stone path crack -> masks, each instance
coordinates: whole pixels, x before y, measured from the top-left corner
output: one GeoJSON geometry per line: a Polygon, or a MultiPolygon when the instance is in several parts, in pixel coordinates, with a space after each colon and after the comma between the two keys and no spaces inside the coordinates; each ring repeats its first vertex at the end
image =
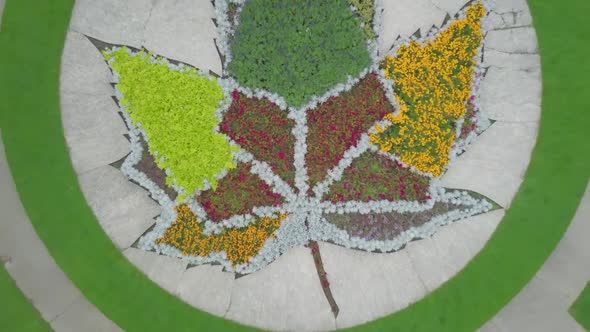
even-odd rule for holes
{"type": "Polygon", "coordinates": [[[534,66],[522,68],[517,68],[502,66],[494,65],[490,65],[483,68],[486,69],[486,70],[490,68],[506,70],[515,71],[517,71],[529,73],[535,73],[539,71],[539,66],[534,66]]]}
{"type": "Polygon", "coordinates": [[[417,276],[420,283],[424,289],[426,295],[429,291],[429,290],[421,275],[419,274],[414,262],[412,258],[409,254],[406,253],[413,271],[416,275],[417,276]]]}
{"type": "Polygon", "coordinates": [[[442,8],[440,7],[431,0],[428,0],[428,3],[437,9],[446,14],[448,14],[448,12],[442,8]]]}
{"type": "Polygon", "coordinates": [[[150,20],[155,6],[158,0],[155,0],[151,2],[150,12],[149,10],[148,16],[145,22],[144,23],[142,30],[142,38],[140,42],[140,46],[143,48],[145,48],[146,38],[145,34],[148,24],[150,20]]]}
{"type": "Polygon", "coordinates": [[[79,299],[80,298],[75,298],[77,299],[72,300],[72,302],[66,306],[64,310],[59,313],[52,318],[46,321],[49,323],[53,323],[67,312],[70,310],[79,299]]]}
{"type": "Polygon", "coordinates": [[[492,50],[497,52],[507,54],[526,55],[537,55],[538,53],[537,49],[533,52],[519,51],[508,51],[497,49],[498,48],[487,47],[488,50],[492,50]]]}
{"type": "Polygon", "coordinates": [[[230,292],[229,301],[227,307],[222,317],[226,318],[232,305],[233,295],[234,297],[233,292],[235,285],[235,278],[233,283],[232,281],[232,283],[230,292]]]}
{"type": "Polygon", "coordinates": [[[488,30],[491,31],[497,31],[508,30],[524,28],[532,28],[532,25],[528,24],[529,25],[524,25],[508,26],[500,27],[488,30]]]}

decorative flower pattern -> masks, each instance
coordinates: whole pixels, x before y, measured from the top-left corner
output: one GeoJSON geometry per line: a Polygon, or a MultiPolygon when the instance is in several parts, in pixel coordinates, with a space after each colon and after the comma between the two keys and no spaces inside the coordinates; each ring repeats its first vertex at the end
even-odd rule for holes
{"type": "MultiPolygon", "coordinates": [[[[177,203],[162,184],[136,170],[143,148],[147,147],[160,167],[152,141],[161,141],[159,135],[168,135],[165,127],[147,132],[124,112],[135,152],[128,157],[122,168],[128,176],[143,185],[162,206],[162,213],[153,229],[139,239],[139,247],[186,260],[193,264],[221,263],[227,271],[250,273],[262,268],[294,246],[308,245],[312,241],[327,241],[348,247],[371,251],[388,252],[400,249],[410,240],[431,235],[439,227],[455,220],[491,210],[495,205],[477,193],[443,189],[436,178],[443,174],[450,160],[464,148],[469,137],[481,133],[486,125],[477,115],[478,110],[471,92],[476,80],[479,52],[483,36],[480,22],[486,13],[482,2],[473,2],[453,21],[433,38],[398,45],[396,52],[382,59],[377,57],[373,41],[368,43],[373,63],[358,75],[338,84],[321,96],[312,96],[302,107],[290,107],[285,98],[265,90],[252,90],[237,83],[241,80],[226,73],[220,78],[205,77],[223,90],[224,98],[218,109],[207,114],[216,118],[208,130],[216,138],[223,136],[233,159],[227,168],[216,175],[192,180],[203,185],[193,187],[177,203]]],[[[242,3],[217,0],[221,55],[231,63],[231,47],[242,3]]],[[[184,67],[122,48],[114,48],[105,52],[112,69],[118,74],[118,86],[128,87],[128,75],[118,71],[117,54],[144,58],[146,67],[166,62],[168,71],[184,72],[184,67]]],[[[145,104],[120,103],[127,113],[137,114],[145,104]]],[[[175,129],[186,124],[185,117],[167,117],[168,124],[175,129]]],[[[199,156],[199,144],[195,144],[193,157],[199,156]]],[[[330,286],[323,270],[322,285],[330,286]]],[[[128,92],[118,90],[120,100],[128,92]]],[[[378,22],[377,12],[371,19],[378,22]]]]}

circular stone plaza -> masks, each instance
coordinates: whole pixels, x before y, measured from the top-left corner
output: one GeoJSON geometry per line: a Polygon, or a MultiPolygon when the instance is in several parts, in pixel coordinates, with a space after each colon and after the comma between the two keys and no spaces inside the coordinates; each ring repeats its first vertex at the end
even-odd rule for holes
{"type": "Polygon", "coordinates": [[[586,0],[543,1],[539,0],[69,0],[0,0],[0,276],[0,331],[346,331],[551,332],[590,331],[590,119],[590,63],[586,0]]]}

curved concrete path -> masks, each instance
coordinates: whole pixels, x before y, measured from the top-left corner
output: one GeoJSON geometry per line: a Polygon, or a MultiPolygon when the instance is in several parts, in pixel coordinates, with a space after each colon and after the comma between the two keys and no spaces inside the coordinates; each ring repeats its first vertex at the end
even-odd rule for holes
{"type": "Polygon", "coordinates": [[[0,134],[0,209],[2,213],[0,217],[0,260],[23,293],[51,326],[56,332],[77,332],[81,331],[90,332],[94,331],[99,332],[122,331],[83,296],[56,264],[35,232],[19,199],[6,159],[0,134]]]}
{"type": "Polygon", "coordinates": [[[581,332],[585,331],[568,312],[570,307],[590,280],[590,216],[590,184],[589,184],[578,208],[575,216],[565,234],[556,248],[542,267],[520,293],[491,320],[481,328],[479,332],[511,332],[524,331],[547,332],[581,332]]]}

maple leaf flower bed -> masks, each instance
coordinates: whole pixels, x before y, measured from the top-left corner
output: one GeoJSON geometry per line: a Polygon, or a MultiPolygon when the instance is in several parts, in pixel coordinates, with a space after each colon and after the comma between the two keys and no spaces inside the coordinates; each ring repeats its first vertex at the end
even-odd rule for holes
{"type": "Polygon", "coordinates": [[[108,47],[102,51],[116,78],[116,98],[129,131],[132,151],[119,166],[125,175],[148,190],[163,209],[154,226],[135,243],[137,247],[188,261],[192,265],[210,263],[221,264],[226,271],[242,274],[257,272],[295,246],[310,247],[321,283],[336,316],[338,309],[329,291],[329,272],[323,269],[317,241],[324,241],[355,249],[378,252],[390,252],[402,249],[411,240],[428,237],[445,224],[499,207],[478,193],[443,188],[439,179],[458,156],[491,124],[478,108],[477,88],[482,74],[483,27],[487,3],[476,1],[468,3],[455,18],[422,39],[402,40],[387,54],[378,54],[376,43],[381,11],[378,0],[314,1],[261,0],[233,1],[217,0],[218,49],[225,69],[219,76],[130,47],[108,47]]]}

